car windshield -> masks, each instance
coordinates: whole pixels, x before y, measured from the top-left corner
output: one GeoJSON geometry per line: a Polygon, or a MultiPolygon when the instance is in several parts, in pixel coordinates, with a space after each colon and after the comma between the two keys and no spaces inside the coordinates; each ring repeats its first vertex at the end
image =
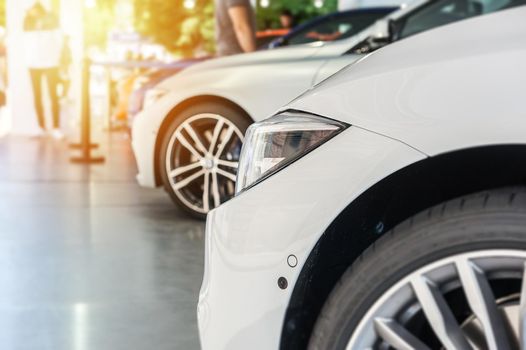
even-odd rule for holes
{"type": "Polygon", "coordinates": [[[390,11],[372,11],[370,12],[353,12],[346,14],[342,13],[327,17],[290,35],[287,39],[287,45],[305,44],[320,41],[333,41],[348,38],[356,34],[371,25],[377,20],[386,16],[390,11]]]}
{"type": "Polygon", "coordinates": [[[375,37],[370,37],[352,48],[348,53],[359,54],[363,54],[371,52],[391,42],[406,38],[412,35],[444,25],[470,18],[522,5],[526,5],[526,0],[431,0],[405,15],[389,22],[389,38],[382,38],[379,40],[375,37]]]}
{"type": "Polygon", "coordinates": [[[526,0],[442,0],[438,1],[434,1],[402,19],[399,24],[395,38],[400,39],[440,26],[455,22],[461,20],[505,9],[526,4],[526,0]]]}

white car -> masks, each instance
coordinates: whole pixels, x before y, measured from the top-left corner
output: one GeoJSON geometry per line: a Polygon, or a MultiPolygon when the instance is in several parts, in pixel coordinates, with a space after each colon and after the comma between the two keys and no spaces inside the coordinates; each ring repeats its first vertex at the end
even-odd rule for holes
{"type": "MultiPolygon", "coordinates": [[[[385,20],[347,39],[329,43],[317,43],[211,60],[194,66],[163,82],[146,97],[148,107],[136,119],[133,126],[133,146],[139,170],[138,181],[143,186],[154,187],[163,185],[174,201],[191,214],[204,219],[207,212],[233,196],[239,156],[245,130],[252,122],[261,120],[304,91],[361,57],[366,53],[393,40],[397,40],[440,25],[500,9],[508,4],[510,0],[419,0],[409,6],[392,14],[385,20]]],[[[371,23],[382,15],[368,17],[371,23]]]]}
{"type": "Polygon", "coordinates": [[[437,28],[385,47],[337,74],[282,109],[278,114],[249,128],[240,160],[236,197],[208,214],[205,271],[198,309],[202,349],[358,349],[522,349],[526,347],[526,149],[526,5],[437,28]]]}

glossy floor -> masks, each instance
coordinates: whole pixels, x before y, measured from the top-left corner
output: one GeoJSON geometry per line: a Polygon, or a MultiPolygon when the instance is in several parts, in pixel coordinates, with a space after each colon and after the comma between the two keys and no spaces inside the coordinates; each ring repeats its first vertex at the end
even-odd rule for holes
{"type": "Polygon", "coordinates": [[[65,143],[48,139],[0,138],[0,349],[106,350],[133,349],[199,349],[195,311],[203,266],[203,243],[204,225],[179,213],[162,191],[141,189],[134,182],[135,168],[128,141],[123,133],[107,137],[100,152],[108,157],[104,165],[91,166],[71,165],[68,160],[71,154],[65,143]]]}

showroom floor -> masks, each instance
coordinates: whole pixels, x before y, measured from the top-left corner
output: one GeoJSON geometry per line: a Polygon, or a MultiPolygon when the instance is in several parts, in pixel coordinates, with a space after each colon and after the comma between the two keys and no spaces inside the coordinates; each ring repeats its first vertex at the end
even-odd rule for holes
{"type": "Polygon", "coordinates": [[[198,349],[198,340],[195,311],[203,266],[203,243],[204,225],[179,213],[162,191],[142,189],[135,184],[135,168],[129,143],[124,134],[114,134],[104,143],[101,154],[110,155],[105,165],[89,167],[69,164],[68,159],[71,154],[66,143],[48,140],[8,137],[0,138],[0,349],[102,350],[135,349],[198,349]]]}

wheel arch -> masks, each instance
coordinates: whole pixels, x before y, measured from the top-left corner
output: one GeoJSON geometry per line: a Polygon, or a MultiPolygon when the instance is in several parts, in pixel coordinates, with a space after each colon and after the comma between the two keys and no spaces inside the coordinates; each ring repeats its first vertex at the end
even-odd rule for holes
{"type": "Polygon", "coordinates": [[[159,172],[159,164],[160,160],[159,158],[162,141],[169,126],[182,112],[188,108],[197,104],[214,102],[228,106],[238,111],[246,117],[252,123],[253,119],[245,109],[235,102],[229,99],[215,95],[200,95],[191,97],[179,102],[176,106],[173,107],[163,120],[160,126],[156,137],[154,153],[154,173],[156,186],[160,186],[162,182],[161,176],[159,172]]]}
{"type": "Polygon", "coordinates": [[[394,173],[372,186],[346,207],[328,227],[321,237],[305,262],[293,290],[283,325],[280,343],[281,349],[295,349],[306,348],[315,322],[326,299],[344,272],[361,254],[368,247],[397,224],[425,209],[460,196],[490,189],[509,186],[526,186],[526,145],[497,145],[464,149],[428,158],[410,165],[394,173]]]}

